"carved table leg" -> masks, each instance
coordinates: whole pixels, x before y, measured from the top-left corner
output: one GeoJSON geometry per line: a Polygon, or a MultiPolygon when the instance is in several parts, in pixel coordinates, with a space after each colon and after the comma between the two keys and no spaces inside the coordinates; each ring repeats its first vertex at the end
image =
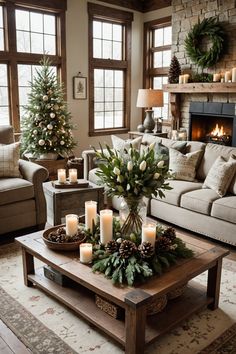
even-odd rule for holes
{"type": "Polygon", "coordinates": [[[33,274],[35,273],[34,262],[33,256],[27,252],[28,251],[24,248],[22,248],[22,252],[23,268],[24,279],[24,283],[27,287],[31,287],[33,284],[32,282],[28,280],[28,274],[33,274]]]}
{"type": "Polygon", "coordinates": [[[219,300],[220,289],[221,275],[222,263],[222,259],[219,259],[216,264],[216,265],[209,269],[208,272],[207,294],[209,297],[213,297],[213,301],[208,306],[209,309],[214,310],[218,308],[219,300]]]}

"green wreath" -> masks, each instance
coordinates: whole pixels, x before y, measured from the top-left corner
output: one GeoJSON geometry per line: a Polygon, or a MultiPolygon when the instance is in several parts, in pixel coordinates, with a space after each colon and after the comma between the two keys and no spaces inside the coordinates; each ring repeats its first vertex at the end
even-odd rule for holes
{"type": "Polygon", "coordinates": [[[200,23],[194,25],[193,29],[189,32],[185,41],[185,48],[188,55],[193,62],[199,66],[203,68],[208,68],[212,66],[218,62],[223,50],[223,46],[225,34],[223,29],[215,17],[210,17],[212,18],[205,19],[200,23]],[[207,51],[201,50],[201,44],[203,37],[208,37],[212,44],[211,48],[207,51]]]}

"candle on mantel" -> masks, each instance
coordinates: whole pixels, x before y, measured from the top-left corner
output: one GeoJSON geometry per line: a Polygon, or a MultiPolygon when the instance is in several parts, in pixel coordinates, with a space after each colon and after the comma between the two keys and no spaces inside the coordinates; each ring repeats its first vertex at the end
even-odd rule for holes
{"type": "Polygon", "coordinates": [[[233,68],[232,69],[232,82],[236,82],[236,67],[235,67],[233,68]]]}
{"type": "Polygon", "coordinates": [[[100,211],[100,240],[101,244],[107,244],[108,241],[112,240],[113,236],[113,211],[108,209],[106,209],[100,211]]]}
{"type": "Polygon", "coordinates": [[[229,82],[231,79],[231,71],[226,71],[225,74],[225,82],[229,82]]]}
{"type": "Polygon", "coordinates": [[[185,74],[184,76],[183,74],[183,83],[188,83],[190,75],[189,74],[185,74]]]}
{"type": "Polygon", "coordinates": [[[213,82],[219,82],[221,78],[221,74],[220,73],[216,73],[214,74],[213,75],[213,82]]]}
{"type": "Polygon", "coordinates": [[[72,183],[76,183],[77,181],[77,169],[69,169],[69,182],[72,183]]]}
{"type": "Polygon", "coordinates": [[[58,169],[57,172],[58,178],[58,182],[61,183],[65,183],[66,181],[66,170],[64,169],[58,169]]]}
{"type": "Polygon", "coordinates": [[[90,243],[84,243],[80,244],[80,261],[81,263],[88,264],[92,262],[92,244],[90,243]]]}
{"type": "Polygon", "coordinates": [[[78,230],[78,216],[74,214],[69,214],[65,216],[66,222],[66,235],[71,236],[73,236],[77,234],[78,230]]]}
{"type": "Polygon", "coordinates": [[[179,84],[183,84],[184,82],[184,75],[179,75],[179,84]]]}
{"type": "Polygon", "coordinates": [[[150,242],[155,248],[156,234],[156,224],[152,223],[146,223],[142,225],[142,242],[150,242]]]}
{"type": "Polygon", "coordinates": [[[97,202],[95,201],[86,201],[85,204],[85,227],[88,231],[89,228],[92,232],[93,224],[94,223],[96,223],[97,211],[97,202]]]}

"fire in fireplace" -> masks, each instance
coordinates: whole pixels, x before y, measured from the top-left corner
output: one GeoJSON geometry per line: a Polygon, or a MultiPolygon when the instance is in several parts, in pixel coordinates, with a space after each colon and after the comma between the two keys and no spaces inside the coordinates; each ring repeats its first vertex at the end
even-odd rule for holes
{"type": "Polygon", "coordinates": [[[236,108],[234,103],[198,102],[190,102],[190,114],[189,135],[189,139],[194,140],[232,146],[236,146],[236,115],[235,110],[236,108]]]}

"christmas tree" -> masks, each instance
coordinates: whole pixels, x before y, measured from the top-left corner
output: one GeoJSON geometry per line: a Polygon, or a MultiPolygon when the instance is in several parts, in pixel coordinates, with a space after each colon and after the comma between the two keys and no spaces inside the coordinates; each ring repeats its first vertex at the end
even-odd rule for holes
{"type": "Polygon", "coordinates": [[[168,78],[168,82],[171,83],[178,83],[179,79],[179,75],[181,75],[181,68],[178,59],[177,60],[176,56],[173,56],[171,60],[170,69],[169,68],[168,78]]]}
{"type": "Polygon", "coordinates": [[[24,107],[25,113],[22,122],[22,130],[21,145],[23,154],[30,153],[36,158],[45,153],[55,153],[64,156],[68,155],[76,144],[74,141],[72,134],[71,114],[68,112],[67,105],[64,99],[64,92],[62,84],[60,84],[55,73],[50,65],[48,58],[44,57],[40,62],[41,66],[39,70],[36,70],[36,74],[31,84],[31,91],[28,97],[28,104],[24,107]]]}

